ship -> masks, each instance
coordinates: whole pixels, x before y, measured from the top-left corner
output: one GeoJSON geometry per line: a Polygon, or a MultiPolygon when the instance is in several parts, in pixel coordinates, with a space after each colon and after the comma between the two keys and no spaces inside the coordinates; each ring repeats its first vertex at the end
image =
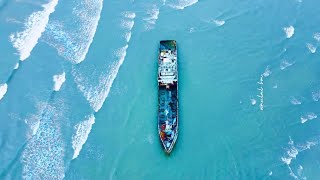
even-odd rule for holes
{"type": "Polygon", "coordinates": [[[177,51],[177,44],[175,40],[161,40],[160,43],[158,61],[158,131],[161,143],[166,153],[170,154],[177,140],[178,134],[178,74],[177,51]]]}

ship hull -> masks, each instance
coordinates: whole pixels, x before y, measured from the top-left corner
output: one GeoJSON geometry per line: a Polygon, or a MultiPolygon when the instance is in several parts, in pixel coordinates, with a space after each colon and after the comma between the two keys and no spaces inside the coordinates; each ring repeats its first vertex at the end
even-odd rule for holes
{"type": "Polygon", "coordinates": [[[164,41],[160,41],[159,55],[158,62],[158,131],[161,143],[166,153],[170,154],[177,140],[178,134],[178,124],[179,126],[178,118],[179,120],[178,111],[178,77],[177,50],[176,41],[172,40],[168,40],[164,41]]]}

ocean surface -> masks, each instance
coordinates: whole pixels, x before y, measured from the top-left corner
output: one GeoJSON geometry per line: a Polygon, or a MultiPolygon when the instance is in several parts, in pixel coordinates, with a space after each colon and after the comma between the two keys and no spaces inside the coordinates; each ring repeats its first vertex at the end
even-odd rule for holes
{"type": "Polygon", "coordinates": [[[320,5],[318,0],[242,0],[113,0],[0,0],[0,179],[153,179],[312,179],[320,179],[320,49],[320,5]],[[179,138],[170,156],[165,154],[159,140],[157,129],[157,60],[159,40],[174,39],[178,42],[180,116],[179,138]]]}

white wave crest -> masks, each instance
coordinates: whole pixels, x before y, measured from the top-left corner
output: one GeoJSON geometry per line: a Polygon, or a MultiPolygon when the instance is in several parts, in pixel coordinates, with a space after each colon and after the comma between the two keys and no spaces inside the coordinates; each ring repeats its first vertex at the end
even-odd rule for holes
{"type": "Polygon", "coordinates": [[[312,97],[313,101],[317,101],[316,102],[320,100],[320,89],[319,91],[313,92],[312,93],[312,97]]]}
{"type": "Polygon", "coordinates": [[[5,84],[0,84],[0,100],[4,97],[7,91],[8,86],[7,86],[6,82],[5,84]]]}
{"type": "Polygon", "coordinates": [[[79,89],[84,95],[90,104],[90,106],[95,110],[93,111],[98,112],[102,106],[106,98],[107,98],[113,83],[121,66],[123,63],[126,56],[126,51],[128,47],[128,45],[126,45],[116,51],[115,55],[118,60],[118,61],[114,63],[111,67],[109,72],[106,76],[106,74],[101,75],[99,79],[99,85],[97,86],[91,86],[90,83],[85,83],[86,80],[82,76],[81,78],[81,74],[77,74],[76,72],[72,72],[75,78],[75,82],[76,82],[79,89]]]}
{"type": "Polygon", "coordinates": [[[301,103],[301,101],[300,101],[296,98],[295,97],[291,97],[291,101],[290,99],[291,104],[296,105],[300,105],[301,103]]]}
{"type": "Polygon", "coordinates": [[[284,27],[283,30],[285,33],[287,38],[291,38],[294,34],[295,29],[294,28],[292,25],[288,27],[284,27]]]}
{"type": "Polygon", "coordinates": [[[74,128],[75,128],[76,132],[75,133],[72,137],[72,146],[74,150],[74,153],[72,159],[73,159],[77,158],[83,146],[87,140],[87,139],[92,128],[92,126],[95,122],[95,118],[93,114],[91,114],[88,118],[88,120],[83,121],[76,124],[74,128]]]}
{"type": "Polygon", "coordinates": [[[213,21],[216,25],[217,26],[221,26],[225,24],[225,21],[223,20],[215,20],[213,21]]]}
{"type": "Polygon", "coordinates": [[[309,50],[311,53],[315,53],[317,49],[315,46],[310,43],[307,43],[306,46],[309,50]]]}
{"type": "Polygon", "coordinates": [[[310,112],[306,113],[306,114],[301,116],[300,119],[301,119],[301,123],[304,123],[308,121],[309,120],[316,119],[317,117],[317,115],[316,114],[312,112],[310,112]]]}
{"type": "Polygon", "coordinates": [[[64,174],[64,145],[61,134],[59,121],[63,116],[62,110],[55,107],[46,103],[41,103],[44,107],[31,117],[34,118],[34,122],[39,122],[37,131],[32,132],[35,134],[31,137],[23,151],[21,160],[23,165],[23,179],[63,179],[65,175],[64,174]]]}
{"type": "Polygon", "coordinates": [[[14,70],[18,69],[19,67],[19,63],[16,63],[15,68],[14,66],[14,70]]]}
{"type": "Polygon", "coordinates": [[[183,10],[185,8],[193,5],[197,3],[199,1],[197,0],[175,0],[175,1],[167,5],[175,9],[183,10]]]}
{"type": "Polygon", "coordinates": [[[295,62],[291,63],[287,60],[283,60],[280,64],[280,69],[283,70],[293,65],[294,63],[295,62]]]}
{"type": "Polygon", "coordinates": [[[147,11],[148,17],[142,19],[146,22],[145,28],[146,30],[150,30],[154,28],[155,25],[158,18],[160,12],[158,7],[154,6],[149,10],[147,11]]]}
{"type": "Polygon", "coordinates": [[[38,42],[38,40],[41,36],[45,29],[49,21],[49,18],[50,14],[54,12],[55,10],[56,5],[58,4],[58,0],[51,0],[50,2],[44,5],[43,6],[44,9],[42,11],[38,11],[31,14],[26,21],[24,25],[24,31],[15,33],[10,35],[10,39],[13,44],[13,45],[17,50],[18,51],[20,56],[20,60],[22,61],[26,59],[30,56],[31,52],[38,42]]]}
{"type": "Polygon", "coordinates": [[[316,41],[320,42],[320,33],[318,32],[314,34],[313,37],[316,41]]]}
{"type": "Polygon", "coordinates": [[[62,74],[55,75],[53,76],[54,86],[54,91],[59,91],[61,87],[65,81],[66,80],[65,73],[64,71],[62,74]]]}
{"type": "Polygon", "coordinates": [[[73,9],[71,18],[63,20],[50,22],[47,27],[46,42],[51,46],[57,49],[59,55],[63,57],[68,60],[74,64],[80,63],[85,59],[95,35],[100,18],[101,13],[103,6],[103,0],[81,0],[81,2],[73,9]],[[68,25],[73,25],[72,28],[67,28],[68,25]],[[77,31],[73,31],[73,29],[77,29],[77,31]]]}

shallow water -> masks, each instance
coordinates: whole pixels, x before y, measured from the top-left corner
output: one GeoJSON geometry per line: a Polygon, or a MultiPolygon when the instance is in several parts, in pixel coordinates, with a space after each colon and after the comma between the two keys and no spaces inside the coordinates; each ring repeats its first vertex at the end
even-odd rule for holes
{"type": "Polygon", "coordinates": [[[319,169],[320,137],[319,106],[320,92],[318,48],[320,44],[319,9],[315,0],[305,1],[292,0],[278,1],[247,0],[243,1],[209,1],[179,0],[147,1],[137,0],[115,1],[92,0],[0,1],[0,115],[0,179],[102,179],[257,179],[316,179],[320,176],[319,169]],[[180,115],[179,139],[171,155],[165,156],[157,135],[157,50],[160,40],[164,39],[176,39],[178,44],[180,115]]]}

